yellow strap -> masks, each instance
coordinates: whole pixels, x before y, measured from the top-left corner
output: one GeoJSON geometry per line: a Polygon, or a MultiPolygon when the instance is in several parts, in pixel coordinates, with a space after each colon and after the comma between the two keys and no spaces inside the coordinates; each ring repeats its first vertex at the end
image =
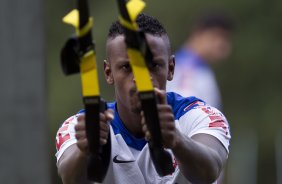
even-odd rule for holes
{"type": "Polygon", "coordinates": [[[153,87],[150,75],[143,57],[140,51],[133,49],[129,48],[128,51],[128,55],[130,60],[130,64],[132,68],[134,76],[136,82],[137,90],[140,92],[148,91],[152,91],[153,89],[153,87]]]}
{"type": "Polygon", "coordinates": [[[90,30],[91,32],[91,29],[93,25],[93,18],[91,17],[89,17],[89,19],[87,23],[84,27],[80,29],[76,29],[76,33],[78,37],[82,37],[86,35],[90,30]]]}
{"type": "Polygon", "coordinates": [[[80,27],[79,26],[79,13],[77,9],[75,9],[70,12],[64,17],[63,18],[63,22],[67,24],[69,24],[75,27],[76,28],[80,27]]]}
{"type": "MultiPolygon", "coordinates": [[[[153,87],[149,71],[148,70],[143,56],[139,50],[128,48],[127,50],[130,61],[130,65],[131,65],[136,83],[137,89],[140,92],[148,91],[152,91],[153,87]]],[[[130,0],[126,5],[131,21],[132,22],[130,22],[126,20],[122,18],[124,17],[119,16],[119,20],[122,25],[131,30],[136,31],[138,30],[138,26],[136,22],[137,17],[145,7],[145,3],[141,0],[130,0]]]]}
{"type": "Polygon", "coordinates": [[[93,18],[91,17],[89,17],[89,19],[87,23],[83,28],[79,29],[79,11],[76,9],[74,9],[63,18],[63,22],[64,22],[73,26],[74,28],[75,26],[77,36],[79,37],[83,37],[85,35],[90,31],[91,31],[91,29],[93,25],[93,18]]]}
{"type": "Polygon", "coordinates": [[[138,29],[138,26],[135,21],[136,21],[138,14],[140,14],[145,7],[147,5],[141,0],[129,0],[126,5],[130,19],[130,21],[129,21],[125,19],[121,16],[119,16],[119,20],[122,25],[128,29],[135,31],[139,30],[138,29]]]}
{"type": "Polygon", "coordinates": [[[90,51],[84,55],[82,59],[80,64],[80,68],[82,84],[82,93],[84,97],[91,96],[99,96],[99,87],[96,62],[96,57],[94,51],[90,51]]]}
{"type": "Polygon", "coordinates": [[[138,14],[140,14],[145,7],[146,5],[144,1],[140,0],[132,0],[128,1],[126,5],[131,21],[134,22],[136,21],[138,14]]]}
{"type": "MultiPolygon", "coordinates": [[[[81,60],[80,64],[80,68],[82,84],[82,93],[84,97],[89,96],[98,96],[99,94],[99,87],[96,63],[96,57],[94,51],[90,51],[84,55],[81,60]]],[[[83,28],[79,29],[79,11],[76,9],[74,9],[63,18],[63,22],[64,22],[71,25],[75,27],[77,36],[81,37],[88,33],[91,29],[93,25],[93,21],[92,17],[90,17],[88,22],[83,28]]]]}
{"type": "Polygon", "coordinates": [[[136,31],[138,30],[138,26],[135,22],[133,23],[128,21],[121,16],[117,17],[119,18],[119,22],[120,22],[122,26],[126,27],[126,28],[131,30],[136,31]]]}

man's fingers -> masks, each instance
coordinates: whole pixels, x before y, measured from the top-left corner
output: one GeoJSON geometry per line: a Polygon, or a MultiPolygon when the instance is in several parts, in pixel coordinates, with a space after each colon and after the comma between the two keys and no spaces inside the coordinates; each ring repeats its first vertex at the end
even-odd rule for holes
{"type": "Polygon", "coordinates": [[[147,125],[143,124],[142,126],[142,130],[145,134],[148,130],[147,125]]]}
{"type": "Polygon", "coordinates": [[[145,123],[144,121],[141,121],[142,125],[142,131],[144,132],[145,136],[145,140],[149,141],[151,138],[151,136],[146,124],[145,123]]]}
{"type": "Polygon", "coordinates": [[[75,133],[75,138],[78,140],[86,138],[86,132],[84,131],[79,131],[75,133]]]}
{"type": "Polygon", "coordinates": [[[85,137],[84,139],[82,139],[78,141],[77,140],[77,145],[78,147],[81,151],[86,153],[88,150],[88,141],[85,137]]]}
{"type": "MultiPolygon", "coordinates": [[[[81,151],[86,152],[88,151],[88,142],[86,134],[85,115],[86,114],[80,114],[77,118],[78,123],[75,125],[75,129],[76,133],[75,136],[77,140],[77,145],[81,151]]],[[[104,113],[100,113],[100,140],[99,140],[101,145],[105,145],[107,142],[107,140],[110,129],[108,122],[113,120],[114,118],[114,111],[110,109],[107,109],[104,113]]]]}
{"type": "Polygon", "coordinates": [[[108,122],[113,120],[114,118],[114,114],[113,110],[109,109],[107,110],[103,113],[100,113],[100,121],[104,122],[108,122]]]}
{"type": "Polygon", "coordinates": [[[158,100],[158,103],[161,104],[167,104],[167,100],[166,93],[164,90],[161,90],[157,88],[154,88],[154,91],[158,100]]]}
{"type": "Polygon", "coordinates": [[[105,116],[107,121],[112,121],[114,118],[114,111],[111,109],[107,109],[105,112],[105,116]]]}
{"type": "Polygon", "coordinates": [[[100,138],[100,143],[101,145],[105,145],[107,143],[107,139],[100,138]]]}
{"type": "Polygon", "coordinates": [[[85,122],[83,121],[79,121],[75,126],[75,128],[74,126],[75,131],[81,131],[85,130],[85,122]]]}
{"type": "Polygon", "coordinates": [[[109,132],[104,131],[100,131],[100,139],[106,139],[107,141],[108,135],[109,132]]]}
{"type": "Polygon", "coordinates": [[[77,118],[77,121],[81,122],[79,121],[84,121],[85,119],[85,114],[79,114],[77,118]]]}
{"type": "Polygon", "coordinates": [[[151,137],[150,133],[149,132],[148,130],[145,134],[145,140],[150,141],[151,137]]]}
{"type": "Polygon", "coordinates": [[[105,131],[109,131],[109,125],[108,124],[104,122],[100,122],[100,130],[105,131]]]}

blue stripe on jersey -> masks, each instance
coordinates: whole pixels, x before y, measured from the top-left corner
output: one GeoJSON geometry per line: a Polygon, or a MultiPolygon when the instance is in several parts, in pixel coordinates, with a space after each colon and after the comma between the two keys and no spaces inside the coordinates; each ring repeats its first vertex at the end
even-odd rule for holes
{"type": "Polygon", "coordinates": [[[122,122],[122,121],[119,116],[118,112],[116,109],[116,104],[114,110],[115,111],[114,118],[114,119],[111,123],[115,135],[117,134],[121,134],[121,135],[128,146],[129,146],[137,150],[141,151],[147,142],[144,138],[137,138],[132,135],[126,128],[122,122]]]}
{"type": "MultiPolygon", "coordinates": [[[[114,113],[114,118],[111,123],[113,130],[115,135],[120,134],[123,138],[127,145],[137,150],[141,151],[147,142],[144,138],[137,138],[132,135],[126,128],[120,118],[118,112],[116,108],[116,102],[112,102],[114,103],[107,103],[108,108],[113,109],[115,114],[114,113]]],[[[178,94],[173,92],[169,92],[168,94],[167,92],[167,97],[168,105],[169,103],[172,107],[175,118],[176,119],[178,119],[187,112],[197,105],[193,105],[187,109],[184,108],[188,107],[191,103],[198,101],[204,102],[203,101],[195,97],[184,98],[178,94]]],[[[77,114],[86,112],[84,111],[86,110],[80,110],[77,114]]]]}
{"type": "Polygon", "coordinates": [[[193,105],[188,108],[187,107],[192,103],[198,101],[203,102],[203,101],[193,96],[185,98],[178,94],[173,92],[168,92],[167,94],[167,98],[168,104],[170,104],[173,110],[174,115],[177,120],[186,113],[190,110],[196,106],[197,106],[197,104],[193,105]]]}

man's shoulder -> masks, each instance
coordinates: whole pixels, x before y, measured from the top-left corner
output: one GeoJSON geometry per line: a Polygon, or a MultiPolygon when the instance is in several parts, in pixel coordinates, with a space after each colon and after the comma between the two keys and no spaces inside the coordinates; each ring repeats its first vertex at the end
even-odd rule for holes
{"type": "Polygon", "coordinates": [[[205,103],[204,101],[194,96],[186,97],[184,97],[174,92],[167,92],[167,101],[168,103],[172,108],[175,118],[176,119],[178,119],[186,113],[188,112],[195,107],[200,105],[204,105],[205,103]]]}

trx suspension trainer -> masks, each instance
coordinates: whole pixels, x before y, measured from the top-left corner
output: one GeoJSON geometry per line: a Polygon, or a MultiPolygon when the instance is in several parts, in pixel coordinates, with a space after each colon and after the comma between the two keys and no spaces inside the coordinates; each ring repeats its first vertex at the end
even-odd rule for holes
{"type": "Polygon", "coordinates": [[[67,75],[75,74],[80,72],[81,77],[83,101],[85,109],[86,134],[90,153],[88,158],[87,175],[88,180],[99,182],[103,181],[108,169],[111,153],[111,142],[110,133],[106,144],[102,146],[100,144],[100,120],[99,113],[105,111],[107,107],[106,103],[101,99],[99,89],[99,84],[97,72],[97,67],[95,51],[95,46],[92,40],[91,30],[93,25],[93,19],[89,15],[88,5],[87,0],[77,0],[77,8],[72,11],[63,18],[64,22],[75,27],[76,31],[76,36],[69,38],[61,52],[61,61],[63,72],[67,75]]]}
{"type": "Polygon", "coordinates": [[[158,114],[157,107],[157,102],[149,72],[147,67],[152,63],[153,59],[153,55],[149,47],[145,37],[145,33],[139,28],[136,22],[137,16],[142,11],[146,4],[141,0],[117,0],[118,5],[120,13],[119,20],[121,24],[124,29],[128,55],[130,60],[130,64],[132,69],[140,99],[142,108],[144,112],[145,120],[151,135],[151,139],[149,142],[149,147],[151,156],[157,172],[160,176],[164,176],[173,173],[174,169],[171,156],[163,147],[158,114]]]}

